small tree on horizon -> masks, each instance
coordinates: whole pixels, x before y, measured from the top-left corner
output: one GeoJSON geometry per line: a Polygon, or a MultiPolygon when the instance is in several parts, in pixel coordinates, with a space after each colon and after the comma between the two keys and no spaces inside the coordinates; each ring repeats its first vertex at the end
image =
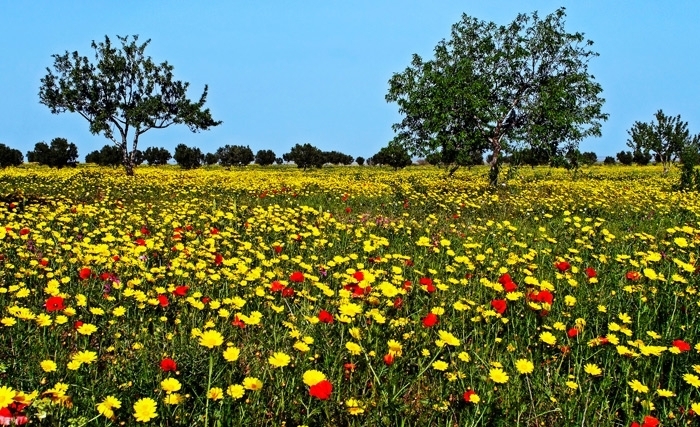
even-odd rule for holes
{"type": "Polygon", "coordinates": [[[77,162],[78,154],[78,150],[75,144],[70,142],[64,138],[58,137],[51,140],[50,146],[43,142],[35,143],[35,150],[27,152],[27,158],[29,162],[36,162],[42,165],[46,165],[51,167],[62,168],[68,166],[75,167],[77,162]]]}
{"type": "Polygon", "coordinates": [[[4,168],[10,166],[18,166],[22,164],[24,157],[21,151],[10,147],[4,144],[0,143],[0,168],[4,168]]]}

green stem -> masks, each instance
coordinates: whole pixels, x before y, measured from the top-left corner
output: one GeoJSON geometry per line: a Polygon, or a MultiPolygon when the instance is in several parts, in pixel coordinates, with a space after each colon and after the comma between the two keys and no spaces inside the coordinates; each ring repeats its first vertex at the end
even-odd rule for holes
{"type": "MultiPolygon", "coordinates": [[[[211,381],[213,369],[213,353],[210,353],[209,364],[208,382],[207,385],[207,395],[211,387],[211,381]]],[[[205,395],[206,402],[205,409],[205,426],[208,426],[208,418],[209,400],[208,396],[205,395]]]]}

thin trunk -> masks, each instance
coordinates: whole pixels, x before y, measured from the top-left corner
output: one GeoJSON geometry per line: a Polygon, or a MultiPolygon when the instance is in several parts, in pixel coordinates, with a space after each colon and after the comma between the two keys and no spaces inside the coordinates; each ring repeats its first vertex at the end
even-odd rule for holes
{"type": "Polygon", "coordinates": [[[127,144],[126,135],[122,135],[122,143],[120,147],[122,150],[122,162],[126,172],[126,176],[134,176],[133,165],[133,160],[132,158],[134,153],[129,153],[127,144]]]}
{"type": "Polygon", "coordinates": [[[496,187],[498,182],[499,168],[499,155],[501,150],[500,137],[495,136],[491,138],[491,143],[493,152],[491,161],[489,163],[490,167],[489,178],[489,185],[492,187],[496,187]]]}

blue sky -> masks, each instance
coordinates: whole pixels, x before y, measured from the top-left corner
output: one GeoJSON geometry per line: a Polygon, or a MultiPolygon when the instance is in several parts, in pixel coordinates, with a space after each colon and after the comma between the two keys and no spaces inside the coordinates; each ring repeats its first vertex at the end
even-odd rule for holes
{"type": "Polygon", "coordinates": [[[643,0],[589,1],[464,0],[460,1],[358,0],[350,2],[305,0],[297,2],[264,0],[191,2],[139,1],[68,1],[0,2],[0,38],[2,42],[0,66],[0,142],[27,153],[37,142],[63,136],[78,146],[80,158],[110,142],[101,135],[90,135],[87,122],[77,114],[52,114],[38,99],[40,81],[53,61],[50,55],[76,51],[83,55],[93,55],[89,44],[109,36],[138,34],[141,40],[152,39],[146,52],[157,62],[167,61],[174,66],[175,78],[190,82],[190,98],[198,98],[205,84],[209,84],[208,106],[222,125],[207,132],[192,133],[184,126],[146,132],[140,139],[139,148],[154,146],[172,149],[179,143],[198,147],[206,154],[226,144],[249,145],[253,151],[271,148],[279,157],[295,144],[308,142],[324,150],[336,150],[355,156],[372,156],[393,137],[392,124],[400,120],[396,105],[384,101],[391,75],[406,68],[414,52],[429,59],[436,44],[449,35],[451,25],[460,20],[462,13],[499,24],[510,23],[519,12],[547,14],[564,5],[567,9],[566,30],[583,32],[601,55],[593,60],[589,69],[603,88],[604,110],[611,115],[603,127],[603,137],[582,141],[581,151],[594,151],[601,157],[626,149],[627,131],[635,121],[651,121],[658,108],[671,115],[680,114],[692,133],[700,132],[699,27],[700,2],[643,0]]]}

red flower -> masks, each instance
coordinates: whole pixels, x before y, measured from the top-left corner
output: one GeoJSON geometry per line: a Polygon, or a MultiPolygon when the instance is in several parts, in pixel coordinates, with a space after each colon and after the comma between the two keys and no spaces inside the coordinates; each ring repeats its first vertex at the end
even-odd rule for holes
{"type": "Polygon", "coordinates": [[[635,281],[639,280],[641,278],[641,274],[638,272],[634,271],[630,271],[626,273],[626,277],[628,280],[635,281]]]}
{"type": "Polygon", "coordinates": [[[404,290],[409,291],[412,285],[412,282],[410,281],[404,281],[403,286],[402,286],[404,290]]]}
{"type": "Polygon", "coordinates": [[[47,312],[51,312],[55,311],[62,310],[65,308],[64,303],[64,299],[61,297],[57,296],[53,296],[48,298],[45,304],[45,305],[47,312]]]}
{"type": "Polygon", "coordinates": [[[318,316],[319,321],[323,323],[327,323],[328,324],[333,323],[334,319],[332,314],[327,311],[322,309],[319,313],[318,316]]]}
{"type": "Polygon", "coordinates": [[[81,280],[87,280],[92,274],[92,272],[90,268],[84,267],[79,272],[79,276],[81,280]]]}
{"type": "Polygon", "coordinates": [[[597,277],[597,273],[595,269],[591,267],[587,267],[585,271],[588,278],[593,278],[597,277]]]}
{"type": "Polygon", "coordinates": [[[273,281],[270,286],[271,293],[272,292],[278,292],[282,291],[285,287],[285,285],[284,285],[278,281],[273,281]]]}
{"type": "Polygon", "coordinates": [[[159,303],[159,305],[162,307],[166,307],[169,305],[169,301],[166,295],[160,294],[157,296],[159,303]]]}
{"type": "Polygon", "coordinates": [[[330,396],[332,392],[333,387],[330,381],[326,380],[323,380],[318,383],[310,387],[309,392],[310,395],[317,398],[321,400],[327,400],[330,396]]]}
{"type": "Polygon", "coordinates": [[[304,281],[304,277],[303,273],[299,271],[294,271],[290,276],[290,281],[299,283],[304,281]]]}
{"type": "Polygon", "coordinates": [[[568,262],[564,261],[560,261],[560,262],[555,263],[555,267],[561,272],[563,272],[568,271],[571,267],[571,266],[568,262]]]}
{"type": "Polygon", "coordinates": [[[44,258],[40,260],[39,263],[41,266],[45,267],[47,266],[49,262],[48,259],[44,258]]]}
{"type": "Polygon", "coordinates": [[[358,271],[353,274],[353,278],[359,282],[360,281],[364,280],[364,274],[362,271],[358,271]]]}
{"type": "Polygon", "coordinates": [[[398,309],[402,307],[403,303],[403,302],[402,298],[398,297],[393,301],[393,305],[394,309],[398,309]]]}
{"type": "Polygon", "coordinates": [[[175,361],[173,359],[169,358],[165,358],[161,360],[160,365],[160,369],[165,372],[174,371],[178,370],[177,369],[177,365],[175,361]]]}
{"type": "Polygon", "coordinates": [[[432,286],[433,284],[433,283],[432,279],[425,277],[424,277],[419,280],[419,284],[425,286],[432,286]]]}
{"type": "Polygon", "coordinates": [[[210,231],[210,234],[215,235],[219,234],[219,230],[217,228],[213,227],[212,227],[210,231]]]}
{"type": "Polygon", "coordinates": [[[690,351],[691,347],[690,344],[680,339],[678,339],[673,341],[672,345],[679,349],[681,352],[685,352],[690,351]]]}
{"type": "Polygon", "coordinates": [[[491,305],[492,307],[497,313],[502,314],[506,311],[507,306],[507,302],[505,300],[499,299],[495,299],[491,301],[491,305]]]}
{"type": "Polygon", "coordinates": [[[23,228],[19,230],[21,231],[19,232],[20,236],[22,236],[26,235],[30,233],[30,229],[26,227],[23,228]]]}
{"type": "Polygon", "coordinates": [[[579,332],[579,330],[575,328],[570,328],[567,332],[568,337],[573,338],[577,336],[579,332]]]}
{"type": "Polygon", "coordinates": [[[223,257],[222,255],[217,253],[215,256],[214,263],[216,266],[220,266],[221,265],[223,261],[223,257]]]}
{"type": "Polygon", "coordinates": [[[346,213],[350,213],[352,210],[350,207],[346,207],[345,210],[346,213]]]}
{"type": "Polygon", "coordinates": [[[394,356],[390,354],[386,354],[383,358],[384,363],[388,366],[391,366],[394,362],[394,356]]]}
{"type": "Polygon", "coordinates": [[[173,292],[176,296],[182,297],[186,296],[187,293],[189,289],[189,286],[184,285],[182,286],[177,286],[173,292]]]}
{"type": "Polygon", "coordinates": [[[630,427],[641,427],[639,423],[635,421],[633,421],[630,425],[630,427]]]}
{"type": "Polygon", "coordinates": [[[204,304],[208,304],[211,300],[211,299],[212,298],[208,297],[205,296],[201,298],[201,302],[204,304]]]}
{"type": "Polygon", "coordinates": [[[280,254],[282,252],[283,248],[282,246],[277,245],[273,247],[274,250],[276,254],[280,254]]]}
{"type": "Polygon", "coordinates": [[[648,415],[649,416],[645,416],[642,425],[642,427],[657,427],[660,423],[658,419],[652,416],[648,415]]]}
{"type": "Polygon", "coordinates": [[[432,327],[439,323],[439,319],[438,316],[433,313],[429,313],[429,314],[425,316],[422,320],[422,323],[424,327],[432,327]]]}
{"type": "Polygon", "coordinates": [[[293,297],[295,294],[295,292],[293,288],[285,287],[282,291],[281,293],[283,297],[293,297]]]}
{"type": "Polygon", "coordinates": [[[536,293],[530,293],[528,296],[529,299],[535,302],[543,302],[547,303],[551,305],[553,301],[553,295],[550,291],[546,290],[543,290],[536,293]]]}
{"type": "Polygon", "coordinates": [[[235,315],[234,320],[230,323],[234,326],[236,326],[242,329],[245,328],[245,323],[239,319],[238,315],[235,315]]]}
{"type": "Polygon", "coordinates": [[[471,402],[472,396],[477,394],[472,390],[468,390],[463,394],[463,398],[465,402],[471,402]]]}
{"type": "Polygon", "coordinates": [[[137,238],[134,243],[139,246],[145,246],[146,244],[145,240],[141,238],[137,238]]]}
{"type": "Polygon", "coordinates": [[[507,283],[512,282],[512,278],[511,277],[508,273],[505,273],[499,277],[498,282],[503,285],[504,285],[507,283]]]}
{"type": "Polygon", "coordinates": [[[85,323],[79,320],[74,322],[74,327],[76,330],[80,328],[80,327],[85,323]]]}

